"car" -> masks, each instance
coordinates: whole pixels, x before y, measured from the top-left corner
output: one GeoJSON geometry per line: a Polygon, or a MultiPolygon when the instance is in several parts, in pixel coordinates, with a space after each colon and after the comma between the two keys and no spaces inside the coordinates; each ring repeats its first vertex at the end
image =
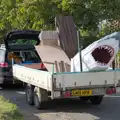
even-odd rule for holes
{"type": "Polygon", "coordinates": [[[38,37],[40,32],[41,31],[27,30],[15,30],[17,31],[13,31],[6,34],[4,38],[4,45],[3,43],[0,47],[0,86],[10,85],[15,84],[20,84],[20,81],[17,82],[13,77],[12,68],[13,64],[19,64],[30,67],[38,67],[35,69],[41,69],[40,66],[42,62],[40,57],[37,52],[35,48],[35,45],[39,45],[40,43],[40,41],[38,37]]]}

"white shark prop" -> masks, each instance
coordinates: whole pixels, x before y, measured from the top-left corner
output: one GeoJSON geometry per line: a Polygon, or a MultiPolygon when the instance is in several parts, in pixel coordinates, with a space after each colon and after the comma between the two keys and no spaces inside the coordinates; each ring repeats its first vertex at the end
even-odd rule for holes
{"type": "MultiPolygon", "coordinates": [[[[84,71],[94,71],[107,70],[110,66],[119,50],[120,42],[120,32],[115,32],[102,38],[97,41],[94,42],[87,47],[81,51],[82,69],[84,71]]],[[[71,72],[79,72],[81,71],[80,66],[80,54],[79,52],[72,58],[71,59],[71,72]]]]}

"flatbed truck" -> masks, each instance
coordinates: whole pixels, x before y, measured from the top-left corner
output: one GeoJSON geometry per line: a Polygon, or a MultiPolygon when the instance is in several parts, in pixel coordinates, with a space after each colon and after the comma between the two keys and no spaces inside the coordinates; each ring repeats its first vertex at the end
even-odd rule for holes
{"type": "Polygon", "coordinates": [[[95,72],[78,72],[74,73],[70,72],[52,73],[47,71],[38,70],[30,68],[25,67],[20,65],[14,64],[13,67],[13,74],[15,79],[23,82],[26,83],[26,94],[27,102],[31,105],[33,105],[34,104],[37,109],[39,109],[44,108],[46,103],[49,99],[68,98],[79,97],[83,100],[85,101],[90,100],[93,105],[99,105],[102,101],[104,96],[107,94],[111,95],[116,93],[116,86],[120,77],[120,71],[118,70],[114,70],[95,72]]]}

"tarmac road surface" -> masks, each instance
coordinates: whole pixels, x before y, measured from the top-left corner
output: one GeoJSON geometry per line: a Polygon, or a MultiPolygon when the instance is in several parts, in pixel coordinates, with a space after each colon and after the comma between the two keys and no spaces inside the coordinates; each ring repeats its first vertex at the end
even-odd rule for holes
{"type": "Polygon", "coordinates": [[[84,103],[77,99],[61,100],[55,100],[50,103],[51,105],[52,106],[48,108],[50,109],[42,110],[38,110],[33,106],[29,106],[26,102],[25,96],[25,92],[23,90],[17,89],[6,89],[4,90],[0,90],[0,95],[2,95],[17,105],[22,113],[24,114],[24,119],[27,120],[120,120],[120,95],[119,93],[115,95],[111,96],[105,96],[101,105],[97,106],[94,106],[89,103],[84,103]]]}

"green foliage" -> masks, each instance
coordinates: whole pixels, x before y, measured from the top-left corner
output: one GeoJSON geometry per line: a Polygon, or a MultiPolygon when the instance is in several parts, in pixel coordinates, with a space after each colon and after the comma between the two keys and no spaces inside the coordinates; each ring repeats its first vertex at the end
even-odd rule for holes
{"type": "Polygon", "coordinates": [[[38,42],[36,40],[32,40],[22,39],[16,39],[18,40],[14,40],[7,42],[10,44],[27,44],[25,45],[29,44],[34,45],[38,42]]]}
{"type": "Polygon", "coordinates": [[[0,98],[0,120],[23,120],[23,117],[19,111],[16,105],[11,103],[3,97],[1,95],[0,98]]]}
{"type": "MultiPolygon", "coordinates": [[[[107,20],[119,19],[120,17],[118,13],[120,9],[119,5],[120,1],[120,0],[72,0],[1,0],[0,3],[0,37],[2,40],[2,36],[7,32],[16,29],[33,29],[38,30],[45,29],[43,30],[50,29],[54,29],[55,25],[54,24],[54,20],[55,16],[59,14],[64,15],[72,15],[74,18],[75,23],[78,27],[84,31],[89,31],[96,32],[96,34],[91,36],[98,36],[99,32],[98,29],[98,25],[101,21],[106,19],[107,20]]],[[[104,35],[103,30],[100,34],[100,36],[104,35]]]]}

